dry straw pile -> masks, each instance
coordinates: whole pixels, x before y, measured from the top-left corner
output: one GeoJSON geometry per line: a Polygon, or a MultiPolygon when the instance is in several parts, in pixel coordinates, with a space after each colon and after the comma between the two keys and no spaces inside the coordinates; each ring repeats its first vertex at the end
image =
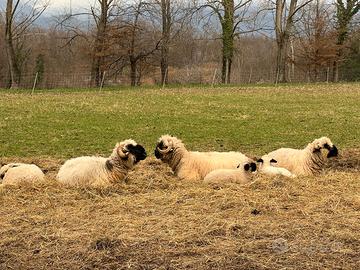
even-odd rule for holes
{"type": "Polygon", "coordinates": [[[279,177],[274,179],[263,177],[257,179],[254,183],[244,186],[230,184],[223,186],[208,186],[201,183],[183,182],[176,179],[166,166],[151,158],[138,167],[130,175],[127,183],[104,189],[87,189],[63,188],[54,181],[55,172],[61,164],[61,160],[29,160],[48,170],[48,179],[47,183],[17,187],[4,187],[0,189],[0,269],[357,269],[360,264],[360,165],[358,149],[344,152],[342,157],[330,165],[327,171],[321,176],[290,179],[279,177]]]}

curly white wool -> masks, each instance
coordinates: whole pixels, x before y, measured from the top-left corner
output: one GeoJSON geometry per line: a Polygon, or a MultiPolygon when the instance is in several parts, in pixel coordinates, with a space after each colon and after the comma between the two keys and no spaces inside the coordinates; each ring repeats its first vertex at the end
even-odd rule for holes
{"type": "Polygon", "coordinates": [[[251,160],[240,152],[196,152],[188,151],[182,142],[182,141],[175,137],[168,135],[164,135],[159,138],[155,151],[155,156],[159,159],[168,164],[179,178],[189,180],[203,180],[209,172],[219,169],[235,169],[239,163],[245,163],[251,160]]]}
{"type": "Polygon", "coordinates": [[[102,186],[107,185],[124,180],[127,175],[129,170],[132,169],[136,162],[146,158],[146,153],[144,148],[136,143],[134,140],[126,140],[117,144],[109,158],[90,156],[86,156],[74,158],[67,161],[64,164],[60,169],[57,176],[58,181],[64,184],[78,186],[102,186]],[[133,148],[137,148],[134,153],[133,148]],[[141,154],[136,151],[140,150],[141,154]]]}
{"type": "Polygon", "coordinates": [[[45,176],[41,169],[37,166],[33,164],[17,163],[11,163],[6,165],[5,165],[0,168],[0,182],[4,185],[14,185],[19,184],[23,182],[30,182],[43,181],[45,176]]]}
{"type": "Polygon", "coordinates": [[[326,162],[327,158],[334,157],[338,155],[338,151],[336,147],[329,138],[325,137],[320,137],[322,138],[316,139],[311,143],[310,143],[303,149],[282,148],[268,153],[269,158],[277,160],[277,166],[282,167],[288,170],[292,173],[296,175],[312,175],[318,173],[323,169],[326,162]]]}

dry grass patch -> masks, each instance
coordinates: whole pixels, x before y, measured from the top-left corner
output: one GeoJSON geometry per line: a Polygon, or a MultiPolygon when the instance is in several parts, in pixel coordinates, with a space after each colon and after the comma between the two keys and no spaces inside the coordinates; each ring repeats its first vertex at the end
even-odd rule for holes
{"type": "Polygon", "coordinates": [[[215,269],[356,269],[360,262],[359,212],[360,208],[360,171],[358,149],[345,151],[337,162],[332,163],[328,171],[321,176],[290,179],[279,177],[273,179],[261,177],[251,184],[244,186],[232,184],[221,186],[209,186],[199,183],[178,181],[166,166],[151,158],[142,163],[129,176],[128,182],[104,189],[88,189],[63,188],[52,179],[62,160],[27,159],[22,161],[33,161],[50,172],[47,183],[17,187],[4,187],[0,189],[0,250],[0,269],[215,269]]]}

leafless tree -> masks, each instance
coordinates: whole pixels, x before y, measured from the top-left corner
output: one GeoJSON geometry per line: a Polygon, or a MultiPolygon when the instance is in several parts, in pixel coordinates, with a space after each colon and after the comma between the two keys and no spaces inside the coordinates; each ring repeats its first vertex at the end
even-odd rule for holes
{"type": "MultiPolygon", "coordinates": [[[[217,17],[220,23],[221,27],[222,53],[222,75],[221,77],[222,83],[230,83],[231,79],[231,74],[232,64],[234,53],[234,42],[235,36],[239,34],[240,25],[245,22],[248,22],[256,18],[248,15],[251,15],[250,8],[252,0],[242,0],[238,1],[230,0],[207,0],[203,3],[201,3],[199,10],[207,12],[203,10],[211,10],[206,16],[213,16],[217,17]]],[[[256,29],[251,29],[248,31],[253,31],[256,29]]]]}
{"type": "Polygon", "coordinates": [[[30,26],[39,18],[49,5],[49,1],[31,0],[26,1],[20,4],[20,0],[12,1],[14,0],[7,0],[6,4],[5,21],[5,45],[10,76],[10,88],[18,88],[21,80],[21,65],[22,59],[21,55],[24,47],[23,38],[30,26]]]}
{"type": "Polygon", "coordinates": [[[301,11],[301,15],[298,23],[295,27],[296,31],[295,35],[297,46],[296,51],[296,60],[294,60],[297,66],[308,72],[309,78],[313,81],[318,81],[321,74],[326,70],[327,80],[329,77],[329,68],[336,57],[337,45],[335,41],[336,37],[332,22],[332,17],[334,13],[333,5],[324,2],[320,0],[316,0],[309,4],[301,11]]]}
{"type": "Polygon", "coordinates": [[[289,45],[290,38],[292,34],[296,14],[312,0],[307,0],[302,3],[298,3],[298,0],[276,0],[275,5],[275,30],[277,46],[276,74],[276,82],[289,82],[287,66],[287,60],[289,45]]]}
{"type": "Polygon", "coordinates": [[[337,38],[337,43],[339,47],[337,53],[337,60],[333,64],[333,81],[338,81],[339,73],[339,62],[343,56],[343,48],[344,44],[348,37],[350,30],[350,26],[351,22],[355,15],[359,12],[360,8],[360,0],[336,0],[336,16],[337,38]]]}

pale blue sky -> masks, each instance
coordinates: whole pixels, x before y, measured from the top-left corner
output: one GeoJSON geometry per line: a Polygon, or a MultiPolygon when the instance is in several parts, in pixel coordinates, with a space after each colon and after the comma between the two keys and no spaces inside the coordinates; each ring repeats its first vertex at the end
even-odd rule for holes
{"type": "Polygon", "coordinates": [[[94,3],[94,0],[50,0],[51,2],[51,7],[54,8],[69,8],[70,6],[70,2],[71,2],[73,7],[88,7],[89,5],[89,3],[94,3]]]}

